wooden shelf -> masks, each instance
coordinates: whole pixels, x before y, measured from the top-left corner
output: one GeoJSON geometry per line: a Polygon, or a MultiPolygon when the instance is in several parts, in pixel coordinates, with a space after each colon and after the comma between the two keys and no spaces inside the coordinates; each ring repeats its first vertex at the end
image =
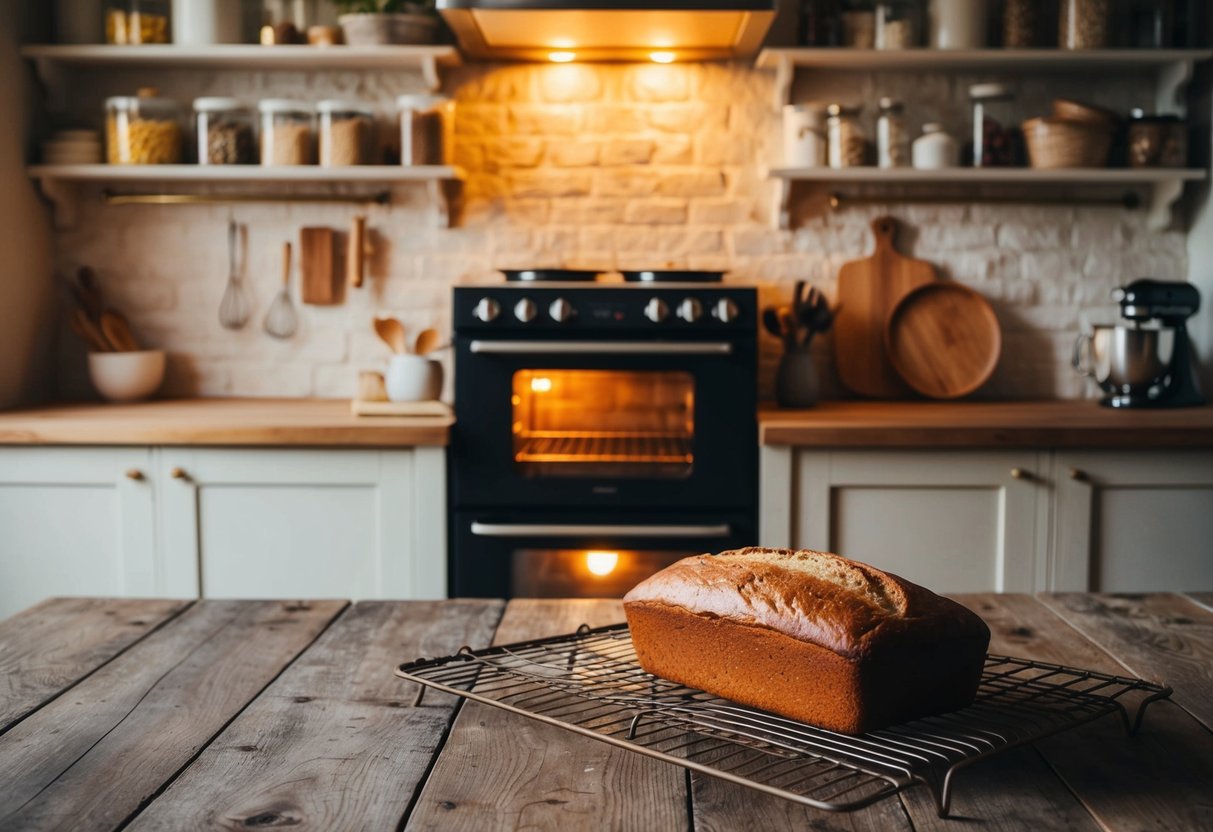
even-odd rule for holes
{"type": "Polygon", "coordinates": [[[761,69],[774,69],[785,63],[795,67],[865,71],[894,70],[932,71],[943,69],[1001,70],[1018,72],[1067,70],[1078,72],[1094,69],[1146,69],[1162,67],[1179,62],[1195,62],[1213,58],[1213,50],[1193,49],[1128,49],[1106,50],[1010,49],[954,50],[925,49],[887,50],[833,48],[788,48],[762,50],[755,65],[761,69]]]}

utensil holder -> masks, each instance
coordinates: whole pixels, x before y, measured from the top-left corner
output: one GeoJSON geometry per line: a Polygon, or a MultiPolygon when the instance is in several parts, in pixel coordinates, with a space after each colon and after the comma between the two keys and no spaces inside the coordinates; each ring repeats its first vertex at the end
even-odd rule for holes
{"type": "Polygon", "coordinates": [[[820,387],[818,372],[809,349],[805,346],[786,353],[781,357],[776,377],[776,396],[779,406],[785,408],[805,408],[814,406],[819,399],[820,387]]]}

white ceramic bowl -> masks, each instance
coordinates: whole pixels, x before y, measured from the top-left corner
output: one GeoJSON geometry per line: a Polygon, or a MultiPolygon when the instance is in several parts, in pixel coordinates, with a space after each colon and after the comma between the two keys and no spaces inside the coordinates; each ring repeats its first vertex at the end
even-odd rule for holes
{"type": "Polygon", "coordinates": [[[399,402],[430,401],[435,400],[440,396],[443,379],[443,369],[441,363],[416,355],[395,355],[390,359],[385,377],[385,387],[390,401],[399,402]]]}
{"type": "Polygon", "coordinates": [[[130,402],[149,398],[159,389],[165,374],[166,356],[163,350],[145,350],[136,352],[90,353],[88,357],[90,379],[97,390],[105,399],[114,402],[130,402]]]}

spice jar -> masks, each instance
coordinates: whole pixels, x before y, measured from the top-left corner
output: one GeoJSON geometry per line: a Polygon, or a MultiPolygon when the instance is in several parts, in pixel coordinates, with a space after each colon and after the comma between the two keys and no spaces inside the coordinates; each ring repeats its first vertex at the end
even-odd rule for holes
{"type": "Polygon", "coordinates": [[[1014,166],[1017,162],[1018,130],[1014,129],[1011,110],[1014,97],[1010,88],[1002,84],[980,84],[969,87],[969,93],[972,104],[972,146],[970,158],[974,167],[1014,166]]]}
{"type": "Polygon", "coordinates": [[[828,159],[830,168],[843,168],[864,166],[866,153],[866,139],[858,119],[860,108],[847,108],[834,103],[827,108],[828,159]]]}
{"type": "Polygon", "coordinates": [[[135,96],[110,97],[106,101],[107,161],[111,164],[176,164],[182,161],[182,143],[181,111],[177,103],[168,99],[158,98],[156,88],[141,88],[135,96]]]}
{"type": "Polygon", "coordinates": [[[1128,129],[1128,161],[1131,168],[1181,168],[1186,166],[1188,158],[1188,132],[1186,123],[1177,115],[1147,115],[1142,109],[1133,109],[1130,114],[1130,121],[1128,129]]]}
{"type": "Polygon", "coordinates": [[[374,118],[373,110],[359,103],[336,100],[323,100],[316,105],[320,120],[319,137],[319,154],[320,164],[327,167],[370,164],[372,151],[374,118]]]}
{"type": "Polygon", "coordinates": [[[1003,37],[1002,44],[1004,48],[1031,48],[1037,44],[1038,15],[1037,0],[1006,0],[1004,7],[1003,22],[1003,37]]]}
{"type": "Polygon", "coordinates": [[[875,26],[876,20],[874,8],[870,2],[861,2],[861,0],[850,0],[844,7],[842,14],[842,45],[849,48],[870,49],[875,46],[875,26]]]}
{"type": "Polygon", "coordinates": [[[125,45],[150,44],[167,44],[170,40],[169,12],[170,8],[169,0],[128,0],[128,2],[111,2],[106,5],[105,14],[105,31],[107,43],[125,45]]]}
{"type": "Polygon", "coordinates": [[[908,139],[904,119],[904,108],[901,102],[886,97],[880,99],[880,113],[877,123],[877,149],[878,165],[882,168],[906,167],[909,163],[909,154],[908,139]]]}
{"type": "Polygon", "coordinates": [[[936,123],[928,123],[923,126],[923,134],[914,141],[912,148],[913,167],[917,169],[934,170],[949,168],[958,166],[958,148],[954,139],[944,131],[943,125],[936,123]]]}
{"type": "Polygon", "coordinates": [[[783,108],[784,166],[793,168],[822,167],[827,163],[826,109],[819,104],[806,103],[802,104],[787,105],[783,108]]]}
{"type": "Polygon", "coordinates": [[[305,165],[314,163],[314,109],[307,103],[283,99],[267,99],[259,103],[261,125],[261,165],[305,165]]]}
{"type": "Polygon", "coordinates": [[[1110,0],[1061,0],[1060,8],[1059,35],[1060,47],[1067,49],[1100,49],[1108,46],[1110,18],[1110,0]]]}
{"type": "Polygon", "coordinates": [[[252,108],[237,98],[204,97],[195,99],[193,105],[195,116],[195,133],[198,151],[198,164],[203,165],[253,164],[258,160],[254,127],[255,119],[252,108]]]}
{"type": "Polygon", "coordinates": [[[916,0],[887,0],[877,3],[875,17],[875,48],[892,50],[909,49],[918,45],[919,9],[916,0]]]}
{"type": "Polygon", "coordinates": [[[430,95],[408,95],[397,98],[400,129],[401,153],[401,164],[405,166],[450,164],[453,147],[454,103],[446,97],[430,95]]]}

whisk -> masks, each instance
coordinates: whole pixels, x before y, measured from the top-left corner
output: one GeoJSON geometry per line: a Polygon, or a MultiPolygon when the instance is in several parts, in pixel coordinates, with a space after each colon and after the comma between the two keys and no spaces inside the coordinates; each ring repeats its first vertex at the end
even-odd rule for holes
{"type": "Polygon", "coordinates": [[[244,260],[240,245],[241,239],[245,234],[245,228],[233,220],[229,222],[228,236],[230,265],[228,282],[219,308],[219,320],[224,329],[237,330],[243,328],[249,319],[251,312],[250,303],[245,292],[243,282],[244,260]]]}
{"type": "Polygon", "coordinates": [[[282,286],[269,308],[265,317],[264,326],[266,332],[273,337],[282,339],[290,338],[295,332],[297,327],[297,317],[289,294],[289,284],[291,269],[291,242],[284,243],[282,286]]]}

